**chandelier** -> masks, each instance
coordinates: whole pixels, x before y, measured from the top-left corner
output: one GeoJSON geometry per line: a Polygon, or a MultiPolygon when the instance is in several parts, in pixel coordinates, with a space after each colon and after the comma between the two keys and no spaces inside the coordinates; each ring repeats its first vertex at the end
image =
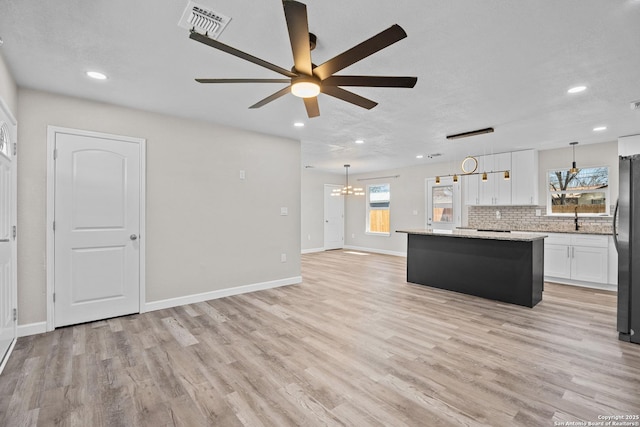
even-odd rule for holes
{"type": "Polygon", "coordinates": [[[356,195],[358,196],[365,195],[363,188],[357,187],[352,187],[349,183],[349,177],[348,172],[350,165],[346,163],[344,166],[346,170],[346,181],[345,186],[341,189],[334,189],[331,194],[331,196],[339,196],[356,195]]]}

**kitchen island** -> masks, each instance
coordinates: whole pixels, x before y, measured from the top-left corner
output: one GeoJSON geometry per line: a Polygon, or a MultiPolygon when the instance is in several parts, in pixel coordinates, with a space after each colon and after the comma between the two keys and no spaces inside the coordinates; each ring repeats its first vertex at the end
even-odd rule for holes
{"type": "Polygon", "coordinates": [[[417,230],[397,230],[397,233],[408,233],[407,256],[407,281],[413,283],[449,290],[528,307],[533,307],[542,300],[544,270],[544,234],[489,232],[471,230],[455,230],[445,233],[429,230],[419,229],[417,230]]]}

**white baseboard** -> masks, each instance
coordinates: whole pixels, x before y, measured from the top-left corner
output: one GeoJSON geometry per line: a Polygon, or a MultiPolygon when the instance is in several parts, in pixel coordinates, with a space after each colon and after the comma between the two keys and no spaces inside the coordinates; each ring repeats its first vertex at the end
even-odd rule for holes
{"type": "MultiPolygon", "coordinates": [[[[0,375],[3,371],[4,367],[5,367],[12,352],[15,346],[17,340],[14,339],[4,355],[4,359],[0,359],[0,375]]],[[[0,101],[2,101],[1,97],[0,101]]]]}
{"type": "Polygon", "coordinates": [[[44,322],[39,322],[21,325],[18,325],[17,331],[18,337],[23,337],[47,332],[47,326],[46,321],[42,321],[44,322]]]}
{"type": "Polygon", "coordinates": [[[571,280],[546,276],[544,278],[545,283],[546,282],[556,283],[560,284],[580,287],[603,290],[612,291],[617,291],[618,287],[616,284],[609,284],[588,282],[571,280]]]}
{"type": "Polygon", "coordinates": [[[179,306],[206,301],[214,299],[274,288],[289,285],[298,284],[302,282],[302,276],[294,276],[294,277],[259,283],[218,290],[214,291],[173,298],[145,303],[144,308],[144,312],[152,311],[179,306]]]}
{"type": "Polygon", "coordinates": [[[344,245],[344,249],[360,251],[376,253],[395,256],[404,257],[406,258],[407,256],[406,252],[401,252],[391,251],[373,248],[361,247],[348,245],[344,245]]]}
{"type": "Polygon", "coordinates": [[[324,250],[324,248],[312,248],[310,249],[305,249],[301,250],[301,254],[315,253],[319,252],[323,252],[324,250]]]}

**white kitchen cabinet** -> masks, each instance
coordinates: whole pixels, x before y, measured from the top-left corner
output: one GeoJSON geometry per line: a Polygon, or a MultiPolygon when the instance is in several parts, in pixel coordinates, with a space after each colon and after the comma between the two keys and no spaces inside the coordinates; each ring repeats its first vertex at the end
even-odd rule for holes
{"type": "Polygon", "coordinates": [[[604,235],[576,234],[558,234],[552,233],[545,240],[545,280],[576,284],[594,284],[606,286],[609,282],[609,247],[608,236],[604,235]]]}
{"type": "MultiPolygon", "coordinates": [[[[479,195],[480,205],[511,205],[511,184],[510,180],[505,180],[503,173],[488,173],[486,182],[480,179],[479,184],[479,195]]],[[[485,172],[511,170],[511,153],[500,153],[500,154],[481,156],[478,160],[478,170],[480,173],[485,172]]]]}
{"type": "Polygon", "coordinates": [[[524,150],[511,153],[511,205],[538,205],[538,152],[535,150],[524,150]]]}
{"type": "Polygon", "coordinates": [[[462,179],[462,185],[464,189],[465,195],[465,204],[469,206],[474,206],[479,204],[479,175],[465,175],[461,177],[462,179]]]}

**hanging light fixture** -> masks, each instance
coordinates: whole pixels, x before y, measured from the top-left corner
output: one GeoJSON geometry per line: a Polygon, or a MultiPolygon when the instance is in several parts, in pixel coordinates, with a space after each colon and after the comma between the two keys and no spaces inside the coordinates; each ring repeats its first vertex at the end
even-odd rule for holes
{"type": "Polygon", "coordinates": [[[346,172],[346,177],[345,186],[341,189],[333,189],[331,195],[334,196],[339,196],[356,195],[358,196],[365,195],[363,188],[359,187],[352,187],[349,183],[348,171],[350,167],[349,163],[344,165],[346,172]]]}
{"type": "Polygon", "coordinates": [[[454,174],[453,177],[453,182],[456,183],[458,182],[458,178],[459,179],[457,174],[454,174]]]}
{"type": "Polygon", "coordinates": [[[504,180],[510,180],[510,172],[507,170],[505,170],[504,173],[504,180]]]}
{"type": "Polygon", "coordinates": [[[481,178],[481,179],[483,182],[487,182],[488,179],[487,174],[486,172],[483,172],[481,178]]]}
{"type": "Polygon", "coordinates": [[[435,183],[438,184],[440,183],[440,178],[441,177],[437,176],[435,178],[435,183]]]}
{"type": "Polygon", "coordinates": [[[572,175],[576,175],[578,172],[579,171],[576,165],[575,156],[575,146],[579,143],[576,141],[570,143],[573,149],[573,160],[571,170],[570,168],[569,173],[572,175]]]}

